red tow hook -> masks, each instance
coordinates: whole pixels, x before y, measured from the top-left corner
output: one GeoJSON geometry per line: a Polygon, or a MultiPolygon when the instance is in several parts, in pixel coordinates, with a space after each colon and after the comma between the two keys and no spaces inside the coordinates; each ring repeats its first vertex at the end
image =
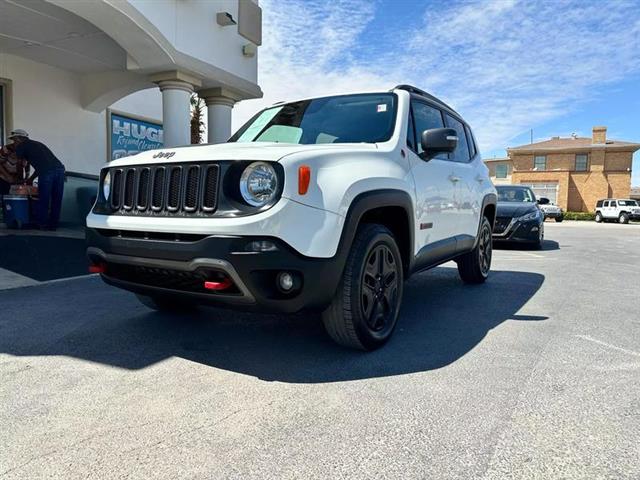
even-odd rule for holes
{"type": "Polygon", "coordinates": [[[105,273],[105,265],[101,263],[99,264],[90,264],[88,268],[89,273],[96,274],[94,273],[98,273],[100,274],[105,273]]]}
{"type": "Polygon", "coordinates": [[[233,282],[229,277],[225,277],[222,281],[204,281],[204,288],[208,290],[221,291],[226,289],[232,286],[233,282]]]}

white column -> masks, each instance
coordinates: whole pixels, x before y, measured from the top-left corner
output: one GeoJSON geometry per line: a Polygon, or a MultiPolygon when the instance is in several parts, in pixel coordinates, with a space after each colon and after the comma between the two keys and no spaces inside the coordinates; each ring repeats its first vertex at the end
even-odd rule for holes
{"type": "Polygon", "coordinates": [[[208,117],[207,126],[207,134],[208,142],[213,144],[226,142],[231,137],[232,131],[232,111],[234,104],[242,98],[238,93],[230,89],[222,87],[203,89],[198,91],[200,98],[203,98],[207,106],[207,113],[208,117]]]}
{"type": "Polygon", "coordinates": [[[193,85],[187,82],[176,80],[164,80],[157,83],[162,93],[163,113],[164,147],[171,147],[190,144],[190,96],[193,91],[193,85]]]}
{"type": "Polygon", "coordinates": [[[226,142],[231,136],[232,132],[232,110],[235,102],[231,99],[224,97],[206,97],[205,101],[207,108],[208,117],[207,128],[208,143],[214,144],[226,142]]]}

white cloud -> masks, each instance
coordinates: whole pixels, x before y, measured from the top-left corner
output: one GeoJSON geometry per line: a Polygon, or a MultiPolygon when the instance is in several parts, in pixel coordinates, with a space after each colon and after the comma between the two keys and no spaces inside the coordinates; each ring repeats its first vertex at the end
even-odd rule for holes
{"type": "Polygon", "coordinates": [[[378,36],[364,30],[377,18],[383,18],[393,6],[361,0],[328,2],[308,0],[270,0],[261,2],[264,13],[264,44],[259,51],[259,82],[265,94],[264,99],[241,102],[235,109],[235,128],[261,108],[274,102],[349,91],[386,90],[399,83],[411,83],[433,93],[454,106],[473,126],[484,150],[507,146],[510,139],[532,127],[562,115],[593,96],[606,94],[607,85],[640,71],[640,16],[635,2],[532,2],[515,0],[450,3],[437,2],[425,8],[421,25],[413,31],[383,32],[378,36]],[[379,56],[382,37],[386,53],[379,56]]]}

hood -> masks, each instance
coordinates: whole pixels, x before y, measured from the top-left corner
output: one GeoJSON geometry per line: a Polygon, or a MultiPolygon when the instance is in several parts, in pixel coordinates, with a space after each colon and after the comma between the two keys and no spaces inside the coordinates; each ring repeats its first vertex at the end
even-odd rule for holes
{"type": "Polygon", "coordinates": [[[111,161],[108,166],[116,166],[138,164],[168,163],[207,160],[211,161],[222,160],[249,160],[278,162],[288,155],[303,152],[325,152],[333,150],[346,151],[375,151],[378,147],[374,144],[318,144],[306,145],[259,142],[241,143],[234,142],[214,145],[200,145],[186,146],[145,151],[135,155],[111,161]]]}
{"type": "Polygon", "coordinates": [[[518,217],[534,211],[538,210],[537,204],[528,202],[498,202],[497,207],[496,217],[518,217]]]}

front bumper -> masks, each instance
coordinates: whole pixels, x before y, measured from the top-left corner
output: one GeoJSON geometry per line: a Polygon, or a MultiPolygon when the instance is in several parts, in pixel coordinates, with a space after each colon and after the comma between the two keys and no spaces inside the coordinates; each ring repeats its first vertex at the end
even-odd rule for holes
{"type": "Polygon", "coordinates": [[[563,217],[563,212],[561,211],[559,212],[544,212],[544,217],[547,218],[558,218],[563,217]]]}
{"type": "Polygon", "coordinates": [[[529,243],[538,242],[540,235],[540,230],[544,230],[544,223],[539,222],[538,220],[523,222],[513,219],[504,231],[500,233],[494,233],[492,236],[494,242],[520,242],[529,243]]]}
{"type": "Polygon", "coordinates": [[[202,235],[164,236],[122,231],[87,228],[87,254],[91,262],[104,267],[103,280],[108,284],[143,295],[159,295],[186,298],[193,302],[238,308],[251,311],[292,313],[304,310],[322,310],[330,303],[342,274],[343,258],[338,254],[331,258],[316,258],[303,256],[281,240],[267,237],[216,235],[202,235]],[[277,287],[277,275],[284,271],[292,273],[297,281],[293,292],[285,293],[277,287]],[[231,278],[234,286],[223,291],[206,290],[204,282],[221,276],[231,278]],[[247,244],[259,240],[268,240],[278,247],[276,251],[259,252],[247,251],[247,244]]]}

